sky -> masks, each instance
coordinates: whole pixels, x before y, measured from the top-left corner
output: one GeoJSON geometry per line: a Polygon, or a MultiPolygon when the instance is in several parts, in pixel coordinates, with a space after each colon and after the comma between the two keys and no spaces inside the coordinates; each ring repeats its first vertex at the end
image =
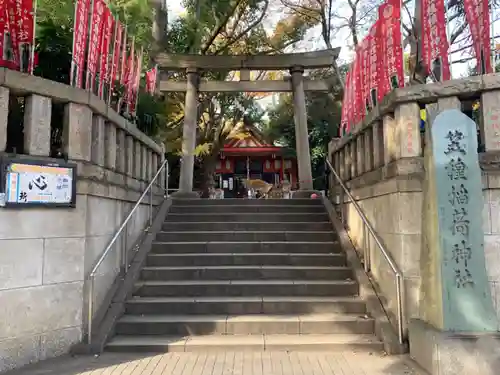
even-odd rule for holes
{"type": "MultiPolygon", "coordinates": [[[[316,50],[324,48],[321,41],[321,30],[318,28],[314,28],[309,31],[303,41],[298,43],[295,48],[295,52],[304,52],[310,50],[316,50]]],[[[184,12],[184,10],[181,4],[182,0],[166,0],[169,13],[169,19],[172,20],[176,18],[184,12]]],[[[466,75],[468,70],[468,63],[464,63],[460,64],[452,64],[452,74],[453,78],[458,78],[466,75]]],[[[279,10],[275,11],[271,8],[270,14],[275,14],[275,17],[268,17],[264,24],[267,29],[272,30],[280,15],[279,10]]],[[[336,36],[335,40],[339,46],[345,46],[349,36],[345,30],[341,30],[336,36]]],[[[348,48],[342,48],[339,59],[341,61],[351,61],[353,57],[353,52],[348,48]]],[[[495,19],[494,25],[496,30],[500,30],[500,24],[498,21],[498,15],[496,15],[492,18],[495,19]]],[[[262,100],[261,103],[266,105],[271,102],[269,97],[262,100]]],[[[452,59],[456,60],[461,58],[460,54],[452,54],[452,59]]],[[[450,50],[454,50],[460,47],[454,45],[450,50]]],[[[403,22],[405,18],[405,12],[403,12],[403,22]]],[[[342,15],[343,12],[341,8],[339,11],[342,15]]],[[[452,30],[454,25],[449,25],[452,30]]]]}

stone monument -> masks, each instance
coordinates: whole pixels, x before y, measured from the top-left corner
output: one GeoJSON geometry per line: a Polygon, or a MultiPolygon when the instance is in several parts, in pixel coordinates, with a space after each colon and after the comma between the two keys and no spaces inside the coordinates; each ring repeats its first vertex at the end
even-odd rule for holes
{"type": "MultiPolygon", "coordinates": [[[[491,295],[485,263],[482,215],[483,201],[481,171],[478,160],[476,123],[457,109],[453,109],[441,112],[434,118],[434,114],[430,113],[426,135],[425,166],[427,174],[424,190],[423,246],[421,255],[422,279],[419,319],[412,320],[409,327],[410,351],[413,358],[432,374],[471,374],[471,369],[482,374],[487,373],[488,359],[479,357],[478,339],[497,331],[498,322],[491,295]]],[[[491,334],[492,342],[498,343],[491,334]]]]}

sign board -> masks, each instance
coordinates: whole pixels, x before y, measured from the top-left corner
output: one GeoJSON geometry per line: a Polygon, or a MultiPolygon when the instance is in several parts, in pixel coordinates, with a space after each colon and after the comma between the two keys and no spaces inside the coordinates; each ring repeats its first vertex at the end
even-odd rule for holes
{"type": "Polygon", "coordinates": [[[76,207],[76,164],[61,162],[54,163],[41,160],[5,157],[1,159],[0,180],[1,183],[0,192],[3,193],[2,206],[9,207],[36,206],[61,207],[76,207]]]}
{"type": "Polygon", "coordinates": [[[492,301],[486,268],[484,246],[484,233],[482,220],[483,198],[481,171],[478,160],[476,123],[456,109],[441,112],[434,120],[431,131],[432,139],[432,153],[434,160],[434,172],[428,177],[435,181],[438,229],[436,238],[439,242],[430,248],[438,253],[435,258],[440,262],[443,329],[450,331],[466,331],[471,332],[496,331],[497,320],[492,301]]]}

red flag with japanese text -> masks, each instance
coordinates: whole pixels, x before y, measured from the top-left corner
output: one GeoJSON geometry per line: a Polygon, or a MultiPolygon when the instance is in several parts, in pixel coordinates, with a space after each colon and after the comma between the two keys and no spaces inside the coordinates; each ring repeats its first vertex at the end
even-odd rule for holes
{"type": "Polygon", "coordinates": [[[104,12],[103,21],[103,26],[100,51],[101,51],[100,59],[99,80],[99,97],[102,98],[105,93],[105,87],[109,87],[110,75],[110,66],[109,62],[110,54],[110,43],[113,36],[113,32],[114,20],[110,10],[106,7],[104,12]]]}
{"type": "Polygon", "coordinates": [[[5,41],[6,37],[8,34],[8,11],[7,6],[10,0],[0,0],[0,67],[8,67],[9,63],[8,57],[6,51],[5,41]]]}
{"type": "Polygon", "coordinates": [[[7,23],[6,28],[4,34],[4,51],[6,55],[7,65],[8,69],[18,70],[19,68],[18,40],[17,23],[17,0],[6,0],[7,23]]]}
{"type": "Polygon", "coordinates": [[[477,61],[477,70],[479,74],[486,74],[494,72],[491,60],[490,37],[490,24],[488,0],[464,0],[464,8],[467,22],[468,22],[473,41],[473,45],[477,61]]]}
{"type": "Polygon", "coordinates": [[[124,30],[122,24],[118,21],[116,21],[115,34],[112,62],[111,68],[110,91],[110,95],[112,94],[114,85],[116,80],[119,80],[120,76],[119,71],[120,57],[121,53],[123,33],[124,30]]]}
{"type": "Polygon", "coordinates": [[[429,74],[437,81],[444,81],[451,79],[448,55],[448,51],[449,47],[446,32],[446,26],[444,0],[421,0],[422,43],[422,53],[426,71],[429,74]]]}
{"type": "Polygon", "coordinates": [[[19,70],[23,72],[32,72],[32,68],[33,64],[32,59],[32,53],[34,33],[34,23],[33,0],[16,0],[15,30],[17,43],[15,56],[16,54],[18,58],[19,70]]]}
{"type": "Polygon", "coordinates": [[[128,64],[127,55],[127,50],[128,46],[127,39],[127,30],[126,28],[123,37],[123,47],[121,59],[120,70],[120,84],[125,87],[125,82],[127,79],[127,73],[128,75],[127,68],[128,64]]]}
{"type": "Polygon", "coordinates": [[[142,50],[141,52],[137,57],[136,63],[135,66],[135,70],[131,87],[131,91],[130,110],[131,113],[135,113],[136,111],[137,104],[140,85],[140,81],[142,68],[142,50]]]}
{"type": "Polygon", "coordinates": [[[104,15],[106,7],[104,0],[94,0],[92,12],[88,54],[87,67],[87,76],[86,89],[90,91],[94,90],[97,73],[98,64],[101,53],[101,40],[103,32],[103,27],[104,15]]]}
{"type": "Polygon", "coordinates": [[[379,102],[383,99],[388,92],[392,91],[392,89],[404,86],[404,72],[401,27],[401,4],[400,0],[388,0],[379,7],[380,37],[380,45],[379,50],[381,58],[379,81],[379,102]]]}
{"type": "Polygon", "coordinates": [[[146,87],[146,91],[151,94],[155,94],[154,93],[156,89],[157,75],[157,70],[158,72],[157,66],[156,66],[149,70],[145,73],[146,87]]]}
{"type": "Polygon", "coordinates": [[[380,22],[378,19],[373,26],[370,28],[368,36],[368,81],[367,79],[368,88],[366,104],[371,108],[375,107],[378,103],[378,83],[381,68],[380,64],[381,60],[380,49],[380,22]]]}
{"type": "Polygon", "coordinates": [[[89,14],[91,0],[77,0],[75,6],[76,7],[75,12],[73,38],[72,59],[70,79],[70,84],[78,88],[81,88],[83,83],[83,76],[85,61],[86,42],[87,42],[89,14]]]}
{"type": "Polygon", "coordinates": [[[131,99],[131,88],[133,80],[134,74],[135,50],[135,40],[133,40],[131,47],[130,55],[129,55],[125,66],[124,83],[123,81],[124,89],[124,101],[128,110],[130,107],[131,99]]]}

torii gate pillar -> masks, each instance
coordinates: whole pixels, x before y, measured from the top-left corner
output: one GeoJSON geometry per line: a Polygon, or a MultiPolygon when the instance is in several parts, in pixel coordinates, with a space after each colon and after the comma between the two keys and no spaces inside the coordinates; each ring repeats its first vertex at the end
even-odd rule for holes
{"type": "Polygon", "coordinates": [[[196,136],[198,116],[198,95],[199,75],[197,69],[187,69],[187,82],[185,98],[184,119],[182,143],[182,153],[179,186],[179,191],[174,195],[190,197],[194,196],[193,189],[194,165],[194,160],[196,144],[196,136]]]}
{"type": "Polygon", "coordinates": [[[292,81],[294,111],[294,115],[296,142],[296,147],[298,167],[299,190],[311,191],[313,187],[311,161],[310,155],[309,140],[307,122],[307,114],[303,75],[304,69],[301,67],[292,67],[290,70],[292,81]]]}

